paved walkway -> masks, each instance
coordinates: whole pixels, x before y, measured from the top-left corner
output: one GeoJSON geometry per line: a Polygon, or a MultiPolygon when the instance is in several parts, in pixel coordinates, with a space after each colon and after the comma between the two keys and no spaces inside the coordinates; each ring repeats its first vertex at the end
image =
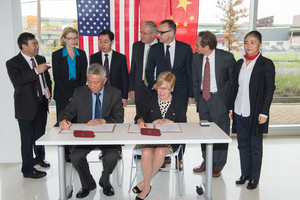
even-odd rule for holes
{"type": "MultiPolygon", "coordinates": [[[[272,104],[270,112],[270,124],[300,124],[300,104],[296,103],[298,104],[272,104]]],[[[135,106],[133,105],[127,105],[129,106],[125,107],[125,112],[124,123],[133,123],[133,122],[135,115],[135,106]]],[[[199,117],[197,112],[196,114],[196,108],[194,104],[188,106],[187,119],[188,122],[199,122],[199,117]]],[[[49,130],[56,122],[56,112],[55,107],[50,106],[50,113],[48,116],[47,126],[46,129],[49,130]]]]}

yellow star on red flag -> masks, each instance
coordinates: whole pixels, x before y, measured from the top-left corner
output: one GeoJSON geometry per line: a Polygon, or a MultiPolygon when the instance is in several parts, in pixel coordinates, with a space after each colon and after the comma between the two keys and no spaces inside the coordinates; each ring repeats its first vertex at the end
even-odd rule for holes
{"type": "Polygon", "coordinates": [[[176,8],[182,7],[186,12],[186,9],[187,5],[192,4],[192,2],[190,2],[187,0],[179,0],[179,3],[176,8]]]}
{"type": "Polygon", "coordinates": [[[189,20],[190,19],[192,22],[194,20],[194,16],[190,16],[189,20]]]}
{"type": "Polygon", "coordinates": [[[173,16],[171,14],[170,19],[171,20],[173,20],[173,16]]]}
{"type": "Polygon", "coordinates": [[[186,22],[184,22],[183,25],[185,27],[187,27],[188,23],[186,22]]]}

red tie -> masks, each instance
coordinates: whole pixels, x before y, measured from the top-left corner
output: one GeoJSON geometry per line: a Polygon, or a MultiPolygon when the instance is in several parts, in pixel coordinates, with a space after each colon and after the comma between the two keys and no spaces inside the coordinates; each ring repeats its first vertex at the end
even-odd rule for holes
{"type": "MultiPolygon", "coordinates": [[[[41,100],[42,102],[43,98],[43,95],[40,82],[39,77],[39,75],[37,81],[36,79],[37,87],[40,101],[41,100]]],[[[37,67],[36,66],[35,62],[33,58],[29,59],[32,61],[32,65],[33,69],[37,67]]]]}
{"type": "Polygon", "coordinates": [[[210,66],[209,59],[207,56],[206,60],[204,72],[203,85],[203,89],[202,94],[203,98],[207,101],[209,100],[211,96],[210,89],[210,66]]]}
{"type": "Polygon", "coordinates": [[[108,58],[108,54],[105,54],[105,59],[104,66],[106,70],[106,77],[107,79],[106,84],[109,85],[110,85],[110,74],[109,67],[108,58]]]}

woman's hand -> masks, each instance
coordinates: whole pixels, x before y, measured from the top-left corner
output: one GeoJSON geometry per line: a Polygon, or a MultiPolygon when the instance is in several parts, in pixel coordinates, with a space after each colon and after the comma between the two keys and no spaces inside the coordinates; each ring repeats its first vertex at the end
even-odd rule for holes
{"type": "Polygon", "coordinates": [[[139,124],[139,129],[144,128],[148,128],[148,124],[147,124],[143,121],[140,119],[138,119],[137,122],[138,126],[139,124]]]}
{"type": "Polygon", "coordinates": [[[161,125],[165,123],[172,123],[173,121],[166,118],[162,119],[158,119],[152,122],[152,125],[159,125],[157,124],[161,125]]]}
{"type": "Polygon", "coordinates": [[[259,124],[264,124],[267,120],[268,119],[262,116],[259,116],[259,120],[258,118],[259,124]]]}
{"type": "Polygon", "coordinates": [[[230,120],[233,120],[233,112],[231,111],[230,110],[229,115],[230,120]]]}

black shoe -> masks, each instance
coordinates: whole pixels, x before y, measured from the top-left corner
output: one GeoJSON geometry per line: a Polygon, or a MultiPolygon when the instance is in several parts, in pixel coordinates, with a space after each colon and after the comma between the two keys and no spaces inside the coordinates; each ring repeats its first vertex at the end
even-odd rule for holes
{"type": "Polygon", "coordinates": [[[137,186],[136,186],[132,189],[133,193],[138,194],[142,192],[137,186]]]}
{"type": "Polygon", "coordinates": [[[110,183],[108,183],[108,184],[105,188],[104,185],[101,181],[99,181],[99,185],[103,188],[103,193],[107,196],[113,196],[115,194],[114,189],[110,183]]]}
{"type": "Polygon", "coordinates": [[[76,198],[83,198],[89,195],[90,191],[95,189],[96,187],[96,183],[94,182],[93,181],[92,185],[91,185],[87,188],[83,189],[81,188],[76,195],[76,198]]]}
{"type": "Polygon", "coordinates": [[[42,167],[46,168],[50,167],[50,163],[45,160],[43,160],[37,163],[38,164],[42,167]]]}
{"type": "Polygon", "coordinates": [[[236,182],[237,185],[242,185],[243,184],[248,180],[250,180],[250,176],[246,176],[242,175],[241,176],[236,182]]]}
{"type": "Polygon", "coordinates": [[[147,197],[151,191],[151,186],[150,184],[150,189],[148,193],[144,198],[144,199],[143,199],[139,197],[137,195],[135,200],[143,200],[147,197]]]}
{"type": "Polygon", "coordinates": [[[22,175],[26,178],[31,178],[36,179],[44,177],[48,174],[45,172],[34,169],[34,171],[29,175],[22,175]]]}
{"type": "Polygon", "coordinates": [[[247,186],[247,189],[252,190],[252,189],[256,189],[258,184],[258,180],[253,180],[251,178],[247,186]]]}

